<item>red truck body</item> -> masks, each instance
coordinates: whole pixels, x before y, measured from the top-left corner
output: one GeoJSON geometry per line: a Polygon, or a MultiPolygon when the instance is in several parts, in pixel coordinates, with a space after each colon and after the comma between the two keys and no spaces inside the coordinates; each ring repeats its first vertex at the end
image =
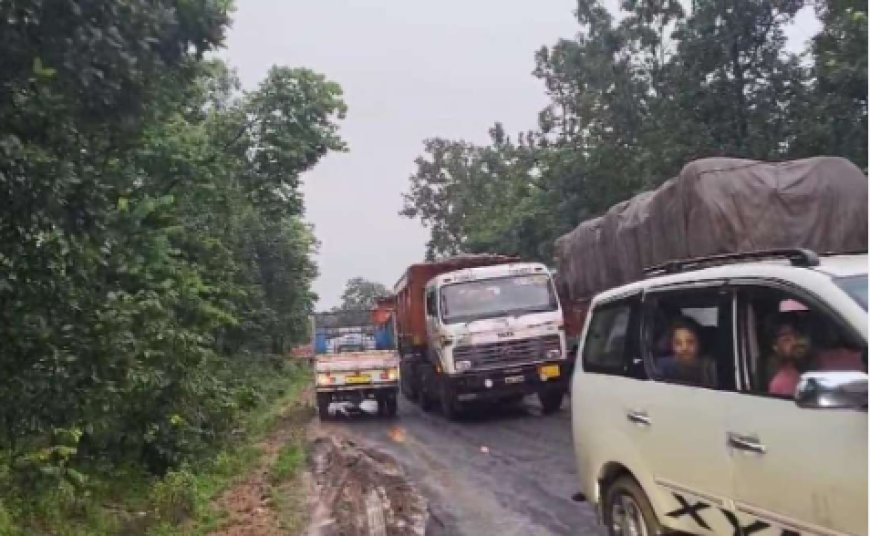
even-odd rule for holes
{"type": "Polygon", "coordinates": [[[502,264],[520,261],[516,257],[497,255],[477,255],[454,257],[437,261],[414,264],[408,267],[403,276],[394,288],[396,332],[397,342],[400,354],[412,352],[425,352],[427,339],[425,313],[425,286],[431,279],[443,273],[469,268],[502,264]]]}

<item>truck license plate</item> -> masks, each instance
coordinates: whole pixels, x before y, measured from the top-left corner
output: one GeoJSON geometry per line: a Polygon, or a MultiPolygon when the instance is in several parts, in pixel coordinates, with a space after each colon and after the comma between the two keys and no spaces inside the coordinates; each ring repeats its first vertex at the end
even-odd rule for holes
{"type": "Polygon", "coordinates": [[[552,378],[556,378],[560,376],[560,370],[559,365],[545,365],[540,367],[539,372],[542,379],[545,380],[552,378]]]}
{"type": "Polygon", "coordinates": [[[505,377],[505,383],[508,384],[522,383],[525,379],[523,375],[518,375],[514,376],[509,376],[505,377]]]}
{"type": "Polygon", "coordinates": [[[368,375],[351,375],[345,377],[345,384],[363,384],[371,382],[371,377],[368,375]]]}

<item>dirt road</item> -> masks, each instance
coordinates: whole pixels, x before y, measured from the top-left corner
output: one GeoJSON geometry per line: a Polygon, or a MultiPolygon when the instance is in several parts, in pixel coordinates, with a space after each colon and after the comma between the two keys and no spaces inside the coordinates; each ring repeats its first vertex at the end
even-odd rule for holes
{"type": "Polygon", "coordinates": [[[532,397],[522,405],[501,411],[471,414],[459,422],[448,422],[437,413],[429,414],[402,398],[398,419],[385,420],[372,416],[338,417],[321,425],[324,431],[338,432],[361,443],[386,452],[396,458],[415,484],[428,499],[431,516],[426,532],[430,535],[495,535],[502,536],[603,534],[590,507],[572,501],[571,496],[577,489],[571,443],[570,418],[567,399],[560,412],[544,418],[532,397]]]}

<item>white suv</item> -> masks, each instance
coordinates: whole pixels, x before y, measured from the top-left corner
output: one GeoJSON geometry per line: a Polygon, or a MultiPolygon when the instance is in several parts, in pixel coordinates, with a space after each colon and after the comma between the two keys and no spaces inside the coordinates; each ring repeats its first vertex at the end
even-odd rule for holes
{"type": "Polygon", "coordinates": [[[839,534],[866,535],[868,527],[867,302],[867,254],[820,257],[808,250],[785,250],[674,262],[651,271],[646,279],[602,293],[593,299],[582,337],[572,387],[572,425],[582,498],[594,503],[610,534],[651,534],[674,531],[696,534],[752,535],[839,534]]]}

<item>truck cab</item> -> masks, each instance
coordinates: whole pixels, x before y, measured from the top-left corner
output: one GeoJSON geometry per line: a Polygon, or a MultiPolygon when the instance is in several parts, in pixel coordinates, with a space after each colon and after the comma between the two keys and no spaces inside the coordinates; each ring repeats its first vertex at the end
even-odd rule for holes
{"type": "Polygon", "coordinates": [[[409,383],[414,383],[411,395],[426,408],[438,401],[445,416],[454,417],[468,402],[518,400],[529,394],[538,394],[545,414],[558,410],[567,387],[565,334],[561,307],[551,275],[545,265],[537,263],[511,262],[502,264],[464,268],[434,275],[425,285],[425,352],[422,356],[422,366],[414,367],[409,383]]]}

